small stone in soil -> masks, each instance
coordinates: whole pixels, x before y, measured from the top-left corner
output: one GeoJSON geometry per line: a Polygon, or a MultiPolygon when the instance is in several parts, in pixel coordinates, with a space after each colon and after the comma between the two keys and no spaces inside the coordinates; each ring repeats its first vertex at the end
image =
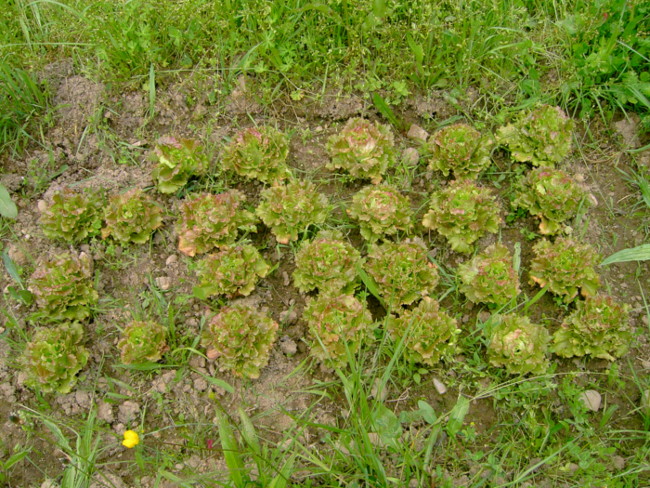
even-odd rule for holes
{"type": "Polygon", "coordinates": [[[587,390],[580,395],[580,399],[588,410],[594,411],[598,411],[600,407],[602,399],[601,394],[594,390],[587,390]]]}
{"type": "Polygon", "coordinates": [[[200,377],[199,378],[195,378],[193,382],[194,386],[194,389],[198,391],[205,391],[208,389],[208,385],[206,380],[204,378],[200,377]]]}
{"type": "Polygon", "coordinates": [[[439,394],[442,395],[446,393],[447,392],[447,388],[445,384],[436,378],[433,378],[433,383],[434,387],[439,394]]]}
{"type": "Polygon", "coordinates": [[[172,281],[170,277],[162,276],[164,277],[161,277],[155,278],[155,282],[158,287],[162,290],[164,291],[168,290],[171,286],[171,281],[172,281]]]}
{"type": "Polygon", "coordinates": [[[412,167],[416,167],[419,162],[420,156],[418,152],[415,148],[406,148],[402,154],[402,160],[407,166],[412,167]]]}
{"type": "Polygon", "coordinates": [[[289,337],[285,335],[280,340],[280,348],[282,352],[286,355],[290,357],[297,353],[297,345],[295,341],[289,337]]]}
{"type": "Polygon", "coordinates": [[[428,132],[421,127],[415,124],[412,124],[409,129],[407,135],[408,138],[419,142],[425,142],[429,136],[428,132]]]}
{"type": "Polygon", "coordinates": [[[296,322],[298,316],[296,311],[292,309],[288,310],[286,310],[280,313],[279,319],[281,323],[283,323],[287,325],[290,325],[296,322]]]}
{"type": "Polygon", "coordinates": [[[138,403],[128,400],[119,406],[119,410],[118,417],[120,422],[125,424],[134,419],[140,411],[140,406],[138,403]]]}

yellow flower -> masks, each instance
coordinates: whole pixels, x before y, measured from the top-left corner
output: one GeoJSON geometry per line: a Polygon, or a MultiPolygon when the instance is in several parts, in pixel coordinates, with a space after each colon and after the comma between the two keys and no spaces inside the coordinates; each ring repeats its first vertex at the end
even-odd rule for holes
{"type": "Polygon", "coordinates": [[[140,441],[139,436],[135,431],[131,430],[128,430],[124,432],[123,437],[124,435],[124,439],[121,444],[127,448],[132,448],[136,446],[139,442],[140,441]]]}

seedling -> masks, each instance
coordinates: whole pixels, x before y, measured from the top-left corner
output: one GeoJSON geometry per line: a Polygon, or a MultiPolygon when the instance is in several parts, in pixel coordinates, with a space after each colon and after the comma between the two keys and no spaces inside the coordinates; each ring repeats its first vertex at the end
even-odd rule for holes
{"type": "Polygon", "coordinates": [[[411,203],[408,197],[402,195],[396,187],[389,185],[382,184],[375,186],[368,186],[359,191],[352,199],[352,203],[347,211],[350,216],[359,223],[361,235],[369,242],[373,243],[387,235],[392,236],[401,231],[407,233],[412,227],[412,216],[411,203]]]}
{"type": "Polygon", "coordinates": [[[327,197],[317,191],[315,185],[311,182],[299,180],[294,180],[284,185],[276,186],[263,190],[261,194],[262,200],[255,212],[275,236],[278,243],[283,244],[298,240],[299,234],[304,233],[310,225],[319,225],[325,222],[330,213],[330,206],[327,197]]]}
{"type": "Polygon", "coordinates": [[[437,266],[428,259],[426,247],[421,239],[413,239],[398,243],[388,242],[373,246],[369,252],[365,269],[374,280],[378,288],[381,297],[387,306],[396,309],[403,305],[408,305],[425,296],[429,295],[437,285],[439,280],[437,266]]]}
{"type": "Polygon", "coordinates": [[[266,315],[248,306],[240,305],[222,308],[219,313],[210,319],[202,338],[202,344],[206,349],[206,354],[209,360],[216,360],[220,371],[228,371],[237,376],[255,379],[260,376],[260,371],[268,362],[271,350],[276,338],[278,324],[266,315]]]}
{"type": "Polygon", "coordinates": [[[611,296],[597,295],[592,297],[588,297],[583,301],[578,301],[576,310],[564,320],[561,326],[553,336],[552,352],[563,357],[583,356],[587,355],[612,361],[624,355],[627,351],[632,340],[632,335],[629,321],[628,306],[614,301],[611,296]]]}
{"type": "Polygon", "coordinates": [[[575,299],[579,292],[584,296],[590,296],[595,294],[600,285],[600,280],[594,268],[600,260],[595,250],[588,244],[579,244],[568,238],[559,238],[553,243],[545,239],[537,243],[533,248],[535,256],[531,262],[529,275],[531,284],[536,282],[541,288],[548,287],[549,291],[560,296],[563,301],[567,303],[575,299]]]}
{"type": "Polygon", "coordinates": [[[448,315],[439,305],[437,301],[429,297],[424,297],[417,307],[412,310],[401,311],[399,317],[392,315],[386,320],[386,329],[394,342],[404,341],[404,356],[409,362],[433,366],[437,364],[442,357],[455,352],[456,339],[460,331],[456,320],[448,315]]]}
{"type": "Polygon", "coordinates": [[[338,231],[320,231],[313,241],[303,243],[296,256],[296,269],[293,274],[294,285],[302,292],[307,292],[317,289],[322,292],[339,292],[348,293],[352,292],[358,283],[357,269],[363,262],[359,252],[351,245],[343,240],[343,235],[338,231]]]}
{"type": "Polygon", "coordinates": [[[497,133],[497,141],[501,144],[507,146],[513,159],[520,162],[529,162],[536,166],[551,166],[564,160],[571,150],[572,142],[573,121],[558,107],[546,105],[541,105],[530,112],[521,114],[513,123],[500,128],[497,133]]]}
{"type": "Polygon", "coordinates": [[[208,167],[208,159],[202,147],[196,141],[189,139],[178,139],[174,137],[168,136],[159,139],[154,150],[154,158],[158,163],[154,169],[152,175],[157,184],[158,190],[162,193],[173,193],[185,186],[191,177],[206,174],[208,167]]]}
{"type": "Polygon", "coordinates": [[[364,342],[369,339],[371,331],[375,328],[370,313],[362,302],[352,295],[346,294],[320,294],[317,298],[309,299],[302,317],[307,324],[311,340],[310,346],[312,355],[328,366],[334,368],[340,368],[346,366],[348,354],[355,354],[364,342]]]}
{"type": "Polygon", "coordinates": [[[216,195],[207,193],[203,193],[189,198],[182,203],[180,210],[181,215],[176,227],[179,238],[178,247],[180,251],[189,256],[206,253],[213,249],[232,245],[236,240],[240,231],[247,232],[255,232],[257,219],[253,213],[241,208],[245,198],[244,194],[236,190],[231,190],[216,195]]]}
{"type": "Polygon", "coordinates": [[[498,367],[505,367],[509,374],[542,374],[548,369],[549,365],[547,354],[550,337],[546,329],[542,326],[533,323],[526,317],[511,314],[494,318],[492,331],[489,337],[488,352],[488,358],[491,364],[498,367]]]}
{"type": "Polygon", "coordinates": [[[453,250],[463,253],[470,253],[473,249],[472,244],[487,232],[496,233],[502,221],[499,215],[500,210],[495,198],[489,189],[479,187],[469,179],[450,183],[448,187],[433,193],[430,200],[430,209],[425,215],[422,222],[424,227],[436,230],[441,234],[446,237],[453,250]]]}
{"type": "Polygon", "coordinates": [[[125,244],[130,243],[143,244],[148,242],[153,232],[162,225],[162,210],[153,200],[139,189],[134,189],[125,193],[113,196],[110,200],[104,214],[105,226],[102,230],[102,238],[111,236],[118,241],[125,244]]]}
{"type": "Polygon", "coordinates": [[[224,295],[230,298],[237,296],[248,296],[254,289],[259,279],[264,278],[271,271],[271,266],[265,262],[256,248],[249,244],[240,244],[226,247],[216,253],[208,255],[197,263],[197,275],[199,279],[199,285],[194,288],[194,295],[202,299],[215,295],[224,295]]]}
{"type": "Polygon", "coordinates": [[[352,177],[360,179],[370,179],[375,185],[381,182],[386,171],[395,160],[394,137],[389,127],[360,118],[351,118],[339,133],[329,138],[327,148],[332,161],[327,165],[327,169],[342,169],[348,172],[352,177]]]}
{"type": "Polygon", "coordinates": [[[277,183],[290,177],[291,173],[286,163],[289,151],[289,141],[287,136],[269,126],[257,128],[248,128],[240,131],[228,145],[224,147],[221,162],[224,169],[231,170],[240,175],[250,179],[257,179],[266,183],[277,183]]]}
{"type": "Polygon", "coordinates": [[[88,351],[81,345],[83,334],[82,325],[78,322],[67,322],[53,328],[38,328],[24,350],[21,362],[27,373],[26,385],[43,392],[56,392],[62,394],[68,393],[77,382],[77,374],[86,364],[89,357],[88,351]]]}

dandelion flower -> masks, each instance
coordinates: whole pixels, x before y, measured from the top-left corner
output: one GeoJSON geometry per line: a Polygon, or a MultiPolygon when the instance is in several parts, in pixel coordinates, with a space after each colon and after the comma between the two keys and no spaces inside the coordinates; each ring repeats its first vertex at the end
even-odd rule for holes
{"type": "Polygon", "coordinates": [[[121,444],[127,448],[132,448],[136,446],[140,441],[139,436],[135,431],[131,430],[128,430],[124,432],[123,437],[124,435],[124,439],[121,444]]]}

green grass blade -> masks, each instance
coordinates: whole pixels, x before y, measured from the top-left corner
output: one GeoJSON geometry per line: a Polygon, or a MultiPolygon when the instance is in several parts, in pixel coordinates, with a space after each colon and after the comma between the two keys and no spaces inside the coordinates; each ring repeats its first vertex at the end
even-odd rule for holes
{"type": "Polygon", "coordinates": [[[31,449],[21,451],[10,456],[7,460],[3,462],[3,467],[5,471],[9,470],[23,459],[30,453],[31,449]]]}
{"type": "Polygon", "coordinates": [[[262,449],[260,445],[256,431],[250,418],[242,408],[239,408],[240,426],[240,433],[243,441],[247,447],[253,451],[254,459],[258,467],[258,471],[260,478],[263,475],[265,466],[264,464],[265,460],[263,457],[262,449]]]}
{"type": "Polygon", "coordinates": [[[398,118],[390,107],[382,97],[376,93],[372,93],[372,100],[375,107],[389,122],[392,125],[398,130],[404,130],[404,123],[398,118]]]}
{"type": "Polygon", "coordinates": [[[456,404],[451,411],[446,426],[447,434],[452,438],[461,429],[465,417],[469,410],[470,402],[468,398],[460,395],[456,404]]]}
{"type": "Polygon", "coordinates": [[[9,255],[6,249],[2,254],[2,259],[5,267],[12,280],[22,288],[20,289],[26,289],[20,275],[18,268],[15,263],[9,255]]]}
{"type": "Polygon", "coordinates": [[[650,244],[644,244],[639,246],[622,250],[611,255],[600,263],[601,266],[624,262],[635,261],[644,261],[650,259],[650,244]]]}
{"type": "Polygon", "coordinates": [[[245,474],[245,466],[239,450],[239,447],[228,417],[224,413],[217,411],[216,415],[218,422],[218,427],[221,445],[223,450],[225,461],[229,472],[230,478],[236,488],[244,488],[248,482],[248,478],[245,474]]]}
{"type": "Polygon", "coordinates": [[[153,118],[155,114],[156,94],[155,70],[153,62],[151,65],[150,63],[149,76],[148,90],[149,106],[149,117],[153,118]]]}
{"type": "Polygon", "coordinates": [[[6,188],[0,183],[0,215],[6,218],[13,219],[17,218],[18,211],[16,206],[6,188]]]}

